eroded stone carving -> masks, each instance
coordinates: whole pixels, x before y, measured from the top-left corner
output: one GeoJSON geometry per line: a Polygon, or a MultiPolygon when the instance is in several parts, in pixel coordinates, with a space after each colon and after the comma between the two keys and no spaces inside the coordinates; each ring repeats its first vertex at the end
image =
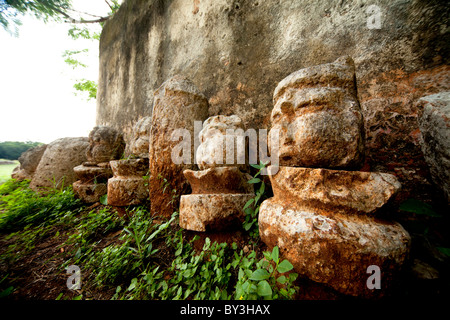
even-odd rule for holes
{"type": "Polygon", "coordinates": [[[260,238],[271,248],[278,245],[283,256],[291,262],[298,273],[314,281],[325,284],[344,294],[359,296],[375,296],[383,294],[383,290],[371,290],[366,286],[367,269],[371,264],[382,268],[384,288],[388,287],[405,260],[409,251],[410,237],[400,224],[379,219],[377,212],[394,196],[401,186],[395,176],[385,173],[346,171],[361,166],[364,154],[363,121],[356,96],[355,76],[353,62],[350,57],[342,57],[332,63],[299,70],[281,81],[274,93],[274,108],[272,115],[273,128],[280,128],[280,167],[269,175],[273,189],[274,197],[264,201],[261,205],[259,215],[260,238]]]}
{"type": "Polygon", "coordinates": [[[148,190],[148,176],[149,164],[148,155],[149,145],[150,117],[146,117],[139,120],[133,128],[128,150],[130,153],[127,159],[109,161],[114,176],[108,180],[108,204],[114,206],[125,206],[142,204],[147,200],[149,195],[148,190]]]}
{"type": "Polygon", "coordinates": [[[135,159],[127,159],[110,161],[113,177],[108,179],[108,204],[114,206],[125,206],[142,204],[148,197],[148,188],[147,183],[148,179],[144,178],[148,173],[148,158],[139,158],[135,159]]]}
{"type": "Polygon", "coordinates": [[[272,128],[271,133],[275,129],[279,130],[280,138],[279,145],[279,164],[283,166],[296,166],[322,168],[356,168],[361,167],[364,159],[364,125],[359,103],[356,95],[355,70],[353,60],[349,57],[342,57],[332,63],[312,67],[296,71],[281,81],[276,88],[273,96],[274,106],[271,114],[272,128]]]}
{"type": "Polygon", "coordinates": [[[73,170],[78,180],[73,183],[73,189],[76,195],[85,203],[93,203],[99,201],[101,196],[107,194],[107,181],[113,174],[108,161],[120,158],[124,152],[125,144],[122,134],[117,130],[113,128],[105,126],[98,126],[93,128],[89,135],[89,146],[86,152],[87,161],[80,165],[75,167],[73,170]]]}
{"type": "Polygon", "coordinates": [[[246,145],[244,133],[244,125],[241,119],[237,115],[227,116],[220,115],[210,117],[203,123],[203,127],[199,134],[199,138],[200,144],[196,153],[196,157],[199,169],[203,170],[209,168],[229,166],[234,166],[244,171],[247,169],[246,152],[246,145]]]}
{"type": "Polygon", "coordinates": [[[236,226],[242,223],[245,217],[243,209],[246,202],[254,197],[253,186],[247,183],[251,177],[242,171],[246,170],[248,163],[245,158],[245,139],[238,141],[240,137],[244,138],[244,126],[239,116],[224,116],[220,115],[208,118],[204,123],[200,135],[200,144],[197,150],[197,162],[201,171],[186,170],[182,173],[190,183],[192,190],[192,194],[181,196],[180,207],[180,226],[185,229],[197,231],[220,230],[236,226]],[[239,165],[238,156],[239,143],[244,154],[239,165]],[[229,146],[233,145],[233,155],[227,154],[227,138],[229,146]]]}

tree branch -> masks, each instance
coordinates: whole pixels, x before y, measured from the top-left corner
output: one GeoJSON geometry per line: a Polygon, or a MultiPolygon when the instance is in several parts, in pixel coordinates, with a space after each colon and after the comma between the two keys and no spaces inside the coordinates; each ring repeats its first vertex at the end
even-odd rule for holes
{"type": "Polygon", "coordinates": [[[109,19],[110,17],[111,16],[102,17],[92,20],[83,20],[85,19],[78,20],[73,18],[65,12],[58,9],[59,8],[55,8],[53,9],[67,19],[65,22],[70,23],[78,24],[91,23],[98,23],[103,22],[109,19]]]}
{"type": "Polygon", "coordinates": [[[100,23],[106,21],[111,17],[109,16],[105,17],[102,17],[98,19],[91,20],[87,20],[81,19],[83,20],[77,20],[70,17],[68,17],[66,18],[69,19],[64,22],[77,24],[92,23],[100,23]]]}
{"type": "Polygon", "coordinates": [[[112,12],[113,10],[113,9],[109,2],[106,0],[105,1],[107,5],[108,5],[111,10],[112,12]]]}

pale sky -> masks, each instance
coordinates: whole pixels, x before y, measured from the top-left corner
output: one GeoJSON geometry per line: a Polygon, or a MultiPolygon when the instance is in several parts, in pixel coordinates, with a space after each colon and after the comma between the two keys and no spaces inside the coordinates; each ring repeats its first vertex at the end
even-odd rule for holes
{"type": "MultiPolygon", "coordinates": [[[[46,24],[32,17],[22,17],[23,25],[19,27],[19,37],[13,37],[0,27],[0,141],[35,141],[47,143],[63,137],[72,137],[87,136],[95,125],[96,103],[95,99],[87,102],[87,94],[81,93],[74,95],[76,91],[73,87],[76,79],[84,78],[97,81],[98,77],[98,41],[92,41],[80,39],[76,40],[71,39],[67,33],[70,28],[70,24],[49,22],[46,24]],[[89,48],[89,54],[82,61],[90,67],[77,71],[65,63],[62,55],[65,50],[79,50],[89,48]]],[[[109,11],[104,0],[73,0],[74,7],[81,11],[102,15],[109,11]]]]}

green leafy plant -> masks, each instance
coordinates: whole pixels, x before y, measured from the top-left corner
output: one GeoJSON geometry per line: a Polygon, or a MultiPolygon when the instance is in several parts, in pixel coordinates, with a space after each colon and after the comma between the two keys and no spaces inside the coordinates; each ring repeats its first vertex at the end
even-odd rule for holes
{"type": "Polygon", "coordinates": [[[1,197],[0,204],[0,211],[4,211],[0,216],[0,230],[9,232],[19,230],[26,226],[35,225],[44,225],[51,224],[52,221],[63,216],[80,205],[80,201],[75,197],[71,187],[57,189],[51,188],[47,190],[45,194],[39,194],[27,187],[29,182],[23,182],[14,189],[1,197]]]}
{"type": "Polygon", "coordinates": [[[286,259],[281,261],[279,255],[279,250],[276,245],[271,252],[263,252],[264,257],[258,262],[256,262],[256,254],[253,250],[247,257],[241,257],[235,253],[235,259],[233,263],[235,266],[239,266],[238,279],[236,286],[235,299],[277,299],[281,298],[286,299],[291,299],[295,293],[297,288],[292,283],[297,279],[298,275],[294,272],[289,273],[293,268],[292,264],[286,259]]]}
{"type": "Polygon", "coordinates": [[[257,177],[261,174],[261,171],[265,168],[266,164],[261,162],[259,165],[252,164],[251,166],[259,171],[247,182],[251,184],[255,185],[256,192],[255,193],[255,197],[247,201],[243,208],[245,213],[246,213],[244,222],[243,223],[243,227],[247,232],[248,230],[251,237],[255,238],[259,238],[258,217],[261,202],[264,200],[265,190],[265,184],[263,180],[257,177]]]}
{"type": "Polygon", "coordinates": [[[402,212],[403,211],[409,212],[421,215],[424,215],[432,217],[441,217],[441,215],[436,212],[431,205],[428,204],[422,201],[415,199],[408,199],[406,200],[400,204],[399,208],[402,212]]]}

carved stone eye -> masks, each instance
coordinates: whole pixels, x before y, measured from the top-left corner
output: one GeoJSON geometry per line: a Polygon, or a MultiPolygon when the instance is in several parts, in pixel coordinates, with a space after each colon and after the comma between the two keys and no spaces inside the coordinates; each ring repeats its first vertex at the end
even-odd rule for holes
{"type": "Polygon", "coordinates": [[[283,114],[290,115],[294,114],[294,110],[293,105],[290,101],[283,101],[280,106],[280,109],[283,114]]]}

